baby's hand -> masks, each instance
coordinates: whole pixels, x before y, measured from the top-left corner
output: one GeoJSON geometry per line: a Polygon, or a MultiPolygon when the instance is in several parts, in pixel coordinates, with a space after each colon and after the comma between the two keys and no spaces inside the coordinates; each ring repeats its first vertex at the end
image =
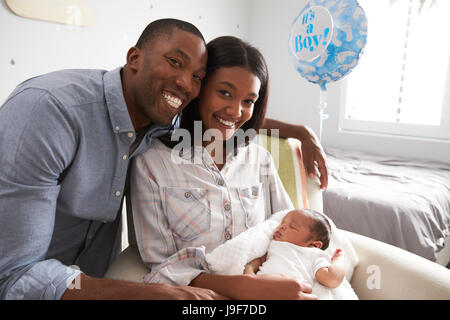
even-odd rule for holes
{"type": "Polygon", "coordinates": [[[336,249],[336,250],[333,255],[331,259],[331,261],[332,263],[335,259],[344,255],[343,251],[340,249],[336,249]]]}
{"type": "Polygon", "coordinates": [[[244,273],[256,274],[256,273],[259,269],[259,268],[265,261],[267,257],[267,252],[265,255],[259,258],[256,258],[247,264],[244,269],[244,273]]]}

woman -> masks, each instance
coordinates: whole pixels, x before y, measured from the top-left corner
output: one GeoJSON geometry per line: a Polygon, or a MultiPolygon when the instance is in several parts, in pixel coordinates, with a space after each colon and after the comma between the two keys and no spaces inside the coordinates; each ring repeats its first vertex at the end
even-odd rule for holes
{"type": "Polygon", "coordinates": [[[235,299],[281,299],[312,298],[309,294],[302,292],[311,290],[293,279],[276,275],[209,275],[204,255],[219,245],[267,218],[274,212],[294,207],[281,183],[270,154],[258,145],[239,138],[243,130],[258,129],[264,120],[268,94],[268,73],[266,64],[259,51],[241,40],[233,37],[219,37],[208,44],[208,68],[199,97],[186,108],[191,108],[182,114],[181,129],[175,132],[187,134],[189,147],[180,149],[168,136],[153,143],[151,150],[136,158],[131,171],[131,197],[137,242],[142,259],[152,272],[143,279],[147,282],[163,282],[175,285],[189,285],[211,289],[225,296],[235,299]],[[198,138],[198,132],[204,135],[201,142],[198,138]],[[232,143],[237,136],[239,143],[232,143]]]}

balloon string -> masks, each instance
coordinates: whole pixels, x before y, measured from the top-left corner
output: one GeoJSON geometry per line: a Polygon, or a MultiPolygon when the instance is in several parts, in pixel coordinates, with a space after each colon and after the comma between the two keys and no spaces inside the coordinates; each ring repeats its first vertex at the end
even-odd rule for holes
{"type": "Polygon", "coordinates": [[[319,141],[322,142],[323,123],[323,119],[324,120],[328,119],[328,114],[324,114],[324,110],[327,106],[327,91],[321,88],[320,90],[319,105],[319,117],[320,121],[319,136],[319,141]]]}

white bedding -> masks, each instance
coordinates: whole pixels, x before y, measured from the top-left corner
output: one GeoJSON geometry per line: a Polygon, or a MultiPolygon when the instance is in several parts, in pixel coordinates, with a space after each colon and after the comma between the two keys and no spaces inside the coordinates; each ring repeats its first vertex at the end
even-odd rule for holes
{"type": "Polygon", "coordinates": [[[329,186],[323,195],[324,203],[324,211],[335,223],[338,228],[361,234],[399,247],[419,255],[432,261],[436,261],[436,253],[443,248],[444,238],[450,233],[450,165],[421,161],[410,161],[389,157],[376,156],[355,152],[349,152],[333,149],[327,149],[327,156],[329,171],[329,186]]]}

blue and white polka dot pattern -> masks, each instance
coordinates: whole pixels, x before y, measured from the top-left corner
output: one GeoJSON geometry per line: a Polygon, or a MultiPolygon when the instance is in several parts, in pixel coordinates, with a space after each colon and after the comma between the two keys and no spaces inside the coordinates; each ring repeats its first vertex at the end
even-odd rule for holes
{"type": "MultiPolygon", "coordinates": [[[[297,70],[304,78],[313,83],[319,84],[322,90],[326,90],[326,85],[330,82],[339,80],[349,73],[357,64],[365,46],[367,39],[367,20],[364,12],[356,0],[310,0],[294,21],[289,38],[289,50],[297,70]],[[298,24],[310,23],[304,18],[317,7],[321,7],[327,9],[332,19],[332,27],[331,38],[326,47],[321,51],[320,55],[309,61],[299,58],[298,51],[299,44],[294,41],[300,39],[297,33],[298,24]]],[[[317,37],[310,41],[299,45],[312,43],[320,37],[317,37]]],[[[330,36],[325,32],[322,36],[330,36]]]]}

